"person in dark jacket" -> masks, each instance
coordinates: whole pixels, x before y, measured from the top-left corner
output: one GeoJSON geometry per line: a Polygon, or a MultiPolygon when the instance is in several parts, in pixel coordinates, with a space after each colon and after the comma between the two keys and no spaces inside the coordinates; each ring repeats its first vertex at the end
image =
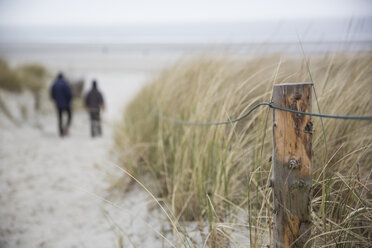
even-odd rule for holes
{"type": "Polygon", "coordinates": [[[100,112],[101,108],[104,109],[104,101],[103,97],[101,93],[97,88],[97,81],[93,80],[91,89],[87,94],[85,98],[85,105],[88,110],[90,118],[91,124],[91,136],[94,137],[98,135],[102,135],[102,130],[100,120],[100,112]]]}
{"type": "Polygon", "coordinates": [[[59,133],[61,137],[68,135],[68,130],[70,126],[71,122],[71,101],[73,96],[72,93],[71,88],[64,78],[63,74],[59,73],[51,88],[51,95],[55,103],[57,109],[58,119],[58,125],[59,133]],[[63,122],[63,115],[67,113],[67,122],[65,125],[63,122]]]}

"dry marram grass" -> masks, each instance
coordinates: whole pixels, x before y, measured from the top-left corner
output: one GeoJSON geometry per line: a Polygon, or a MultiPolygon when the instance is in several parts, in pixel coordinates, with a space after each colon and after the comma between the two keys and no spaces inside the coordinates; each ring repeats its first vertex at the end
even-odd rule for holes
{"type": "MultiPolygon", "coordinates": [[[[241,223],[249,230],[250,247],[259,247],[271,242],[272,212],[271,190],[268,186],[271,170],[270,156],[272,152],[271,109],[259,108],[250,117],[231,125],[200,127],[179,125],[160,118],[155,113],[159,112],[177,119],[200,122],[221,121],[232,119],[242,115],[251,107],[263,101],[270,101],[273,84],[285,82],[307,82],[312,80],[317,93],[320,108],[323,113],[350,115],[372,115],[372,78],[372,53],[353,53],[349,54],[328,54],[311,56],[309,63],[302,57],[281,54],[250,59],[215,58],[201,57],[188,61],[182,61],[164,72],[151,84],[145,87],[126,109],[122,123],[117,126],[115,136],[115,145],[121,165],[140,179],[145,175],[152,191],[168,205],[178,220],[208,220],[210,235],[205,236],[206,242],[212,247],[239,243],[231,234],[240,230],[233,223],[241,223]]],[[[324,129],[318,118],[313,118],[316,129],[313,138],[313,214],[314,228],[311,239],[319,246],[366,247],[372,242],[372,223],[371,178],[372,160],[371,151],[372,125],[370,121],[359,121],[323,119],[324,129]]],[[[314,97],[313,110],[318,110],[314,97]]]]}

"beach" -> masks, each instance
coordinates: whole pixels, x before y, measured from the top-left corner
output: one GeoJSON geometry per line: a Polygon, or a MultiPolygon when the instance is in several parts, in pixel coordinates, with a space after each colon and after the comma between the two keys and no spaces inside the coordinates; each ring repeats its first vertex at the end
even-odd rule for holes
{"type": "Polygon", "coordinates": [[[0,248],[159,247],[259,248],[265,247],[370,247],[372,242],[372,130],[372,83],[372,0],[253,1],[151,1],[81,0],[51,1],[1,0],[0,5],[0,248]],[[61,120],[64,112],[67,118],[66,127],[61,120]]]}
{"type": "Polygon", "coordinates": [[[115,159],[109,154],[112,147],[112,132],[114,123],[123,117],[123,108],[148,80],[155,75],[166,62],[152,58],[148,60],[140,60],[137,56],[117,57],[101,53],[78,53],[70,50],[49,52],[45,53],[43,49],[36,50],[29,49],[27,51],[2,54],[13,65],[34,62],[43,64],[50,71],[52,80],[57,72],[62,71],[72,78],[85,78],[85,91],[90,88],[90,81],[96,78],[105,97],[107,109],[103,114],[103,137],[95,139],[90,138],[89,121],[87,113],[82,109],[73,112],[73,120],[69,137],[59,138],[57,132],[57,120],[52,101],[45,97],[42,102],[46,113],[37,114],[32,111],[33,99],[29,93],[15,94],[1,92],[1,97],[17,122],[10,121],[1,111],[0,120],[0,203],[0,247],[120,247],[130,245],[137,247],[161,247],[165,241],[156,233],[170,228],[164,214],[154,206],[148,193],[136,184],[127,192],[116,192],[110,188],[116,180],[125,180],[126,176],[119,168],[114,165],[115,159]],[[27,117],[22,117],[21,109],[25,106],[28,111],[27,117]]]}
{"type": "MultiPolygon", "coordinates": [[[[216,45],[208,47],[204,45],[158,45],[50,44],[1,44],[0,54],[13,67],[28,63],[39,63],[46,67],[49,73],[48,87],[43,94],[43,111],[36,113],[33,109],[33,98],[29,92],[17,94],[0,91],[1,100],[5,103],[16,120],[10,120],[2,109],[0,113],[0,219],[0,247],[171,247],[180,241],[165,214],[146,190],[136,182],[128,184],[129,178],[117,164],[115,155],[112,151],[114,144],[114,126],[123,121],[124,109],[144,86],[158,77],[163,72],[179,61],[183,62],[193,58],[222,58],[226,55],[242,61],[252,57],[263,50],[270,54],[270,49],[266,50],[265,45],[255,47],[232,45],[216,45]],[[62,72],[72,80],[84,79],[84,94],[91,86],[91,80],[96,79],[105,99],[106,107],[102,114],[103,124],[103,137],[95,139],[90,138],[88,114],[81,107],[73,110],[73,120],[69,137],[63,138],[58,137],[56,115],[53,103],[49,97],[49,87],[58,72],[62,72]],[[129,189],[122,185],[130,185],[129,189]]],[[[246,216],[244,212],[238,217],[242,229],[236,228],[232,237],[239,241],[237,247],[247,247],[250,243],[248,230],[245,226],[246,216]]],[[[204,227],[197,226],[197,221],[181,224],[198,247],[204,241],[199,231],[204,228],[204,234],[209,233],[204,227]]],[[[280,46],[271,45],[271,49],[291,51],[298,56],[303,56],[299,43],[290,45],[280,44],[280,46]]],[[[304,48],[315,53],[329,48],[332,43],[313,45],[306,44],[304,48]]],[[[354,44],[358,51],[371,50],[370,43],[359,47],[354,44]]],[[[262,242],[268,243],[267,232],[262,242]]],[[[82,98],[76,101],[82,105],[82,98]]],[[[340,47],[346,44],[341,42],[340,47]]]]}

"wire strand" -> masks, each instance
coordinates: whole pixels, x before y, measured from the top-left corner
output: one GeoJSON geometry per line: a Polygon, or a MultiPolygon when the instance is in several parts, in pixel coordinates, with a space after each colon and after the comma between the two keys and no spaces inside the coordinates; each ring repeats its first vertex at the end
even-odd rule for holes
{"type": "Polygon", "coordinates": [[[247,117],[255,110],[261,106],[269,106],[270,108],[297,114],[307,115],[315,117],[331,118],[335,119],[358,120],[372,120],[372,116],[353,116],[339,115],[335,115],[315,113],[306,112],[295,110],[290,109],[278,106],[268,102],[263,102],[258,104],[253,107],[245,114],[235,119],[227,121],[211,122],[194,122],[181,120],[170,117],[158,112],[155,114],[158,116],[162,119],[164,119],[172,122],[177,124],[197,126],[203,126],[224,125],[231,124],[239,121],[247,117]]]}
{"type": "Polygon", "coordinates": [[[176,119],[162,114],[161,113],[157,113],[157,115],[163,119],[169,120],[170,121],[174,123],[186,125],[201,126],[223,125],[230,124],[237,122],[247,117],[255,110],[261,106],[265,106],[265,105],[269,106],[271,104],[267,102],[263,102],[256,105],[252,108],[245,114],[242,116],[232,120],[227,121],[213,122],[204,122],[206,123],[198,122],[193,122],[176,119]]]}
{"type": "Polygon", "coordinates": [[[308,115],[316,117],[330,118],[339,119],[343,119],[360,120],[372,120],[372,116],[354,116],[338,115],[322,114],[316,113],[312,113],[295,110],[293,110],[277,106],[271,103],[270,102],[269,106],[274,109],[282,110],[288,112],[300,114],[304,115],[308,115]]]}

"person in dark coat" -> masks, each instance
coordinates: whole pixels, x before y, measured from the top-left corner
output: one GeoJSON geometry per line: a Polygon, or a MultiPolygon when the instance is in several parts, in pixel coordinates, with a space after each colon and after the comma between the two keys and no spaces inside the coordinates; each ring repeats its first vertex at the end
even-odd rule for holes
{"type": "Polygon", "coordinates": [[[91,136],[94,137],[98,135],[102,135],[102,131],[100,119],[100,112],[101,108],[104,109],[104,101],[103,97],[101,93],[97,88],[97,81],[93,80],[91,89],[87,94],[85,98],[85,105],[88,110],[90,118],[91,124],[91,136]]]}
{"type": "Polygon", "coordinates": [[[51,88],[51,94],[52,98],[54,101],[56,106],[58,117],[58,125],[59,133],[61,137],[68,135],[68,130],[70,126],[72,114],[71,113],[71,101],[73,96],[71,88],[64,78],[63,74],[59,73],[51,88]],[[67,113],[67,121],[65,125],[63,122],[63,115],[67,113]]]}

